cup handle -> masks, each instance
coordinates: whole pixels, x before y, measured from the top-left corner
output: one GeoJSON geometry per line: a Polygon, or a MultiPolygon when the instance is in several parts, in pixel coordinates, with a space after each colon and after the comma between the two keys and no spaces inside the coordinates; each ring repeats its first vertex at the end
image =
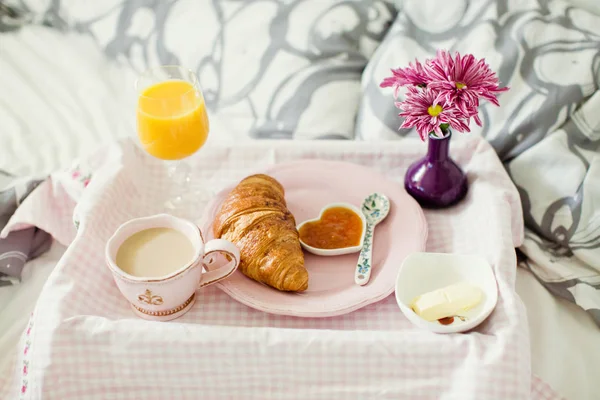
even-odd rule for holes
{"type": "Polygon", "coordinates": [[[223,254],[230,258],[230,262],[223,266],[213,271],[206,272],[202,274],[199,284],[199,288],[215,283],[231,275],[238,268],[240,257],[239,249],[232,243],[223,239],[213,239],[205,244],[205,253],[203,259],[203,264],[206,265],[206,259],[212,257],[214,253],[218,252],[223,254]]]}

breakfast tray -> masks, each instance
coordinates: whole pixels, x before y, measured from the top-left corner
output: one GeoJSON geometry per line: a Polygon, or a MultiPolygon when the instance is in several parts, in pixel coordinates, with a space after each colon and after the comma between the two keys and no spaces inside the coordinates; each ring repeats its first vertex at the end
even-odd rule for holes
{"type": "MultiPolygon", "coordinates": [[[[477,136],[453,139],[452,155],[469,176],[470,188],[467,198],[454,208],[425,212],[429,227],[427,251],[478,254],[492,264],[498,283],[499,301],[491,317],[470,334],[438,335],[418,329],[403,316],[392,295],[379,302],[339,317],[303,318],[267,314],[238,303],[215,286],[200,290],[195,307],[181,318],[167,323],[148,322],[135,317],[119,292],[104,261],[104,244],[119,224],[131,218],[161,212],[160,197],[168,182],[163,164],[146,156],[128,140],[100,151],[77,167],[92,171],[91,183],[82,191],[73,190],[68,172],[56,175],[26,200],[8,226],[13,229],[33,224],[53,234],[58,241],[70,245],[41,294],[14,365],[15,374],[5,374],[0,384],[0,398],[97,399],[329,399],[552,399],[558,398],[546,384],[532,375],[525,307],[515,292],[516,261],[514,248],[523,240],[523,224],[518,194],[491,147],[477,136]]],[[[406,167],[426,151],[426,143],[407,139],[392,143],[330,142],[255,142],[232,146],[207,146],[193,160],[207,195],[278,163],[302,159],[329,159],[368,165],[401,184],[406,167]]],[[[197,207],[202,208],[206,197],[198,201],[197,207]]]]}

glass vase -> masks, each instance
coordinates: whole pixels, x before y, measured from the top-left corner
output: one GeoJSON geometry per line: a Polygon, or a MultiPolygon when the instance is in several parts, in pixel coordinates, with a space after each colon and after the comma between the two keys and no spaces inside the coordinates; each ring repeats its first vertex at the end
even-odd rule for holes
{"type": "Polygon", "coordinates": [[[421,159],[411,165],[408,169],[405,176],[405,189],[423,208],[444,208],[454,205],[464,198],[468,190],[468,183],[466,175],[462,170],[449,156],[449,147],[452,134],[449,129],[444,137],[439,137],[432,133],[429,134],[427,154],[421,159]]]}

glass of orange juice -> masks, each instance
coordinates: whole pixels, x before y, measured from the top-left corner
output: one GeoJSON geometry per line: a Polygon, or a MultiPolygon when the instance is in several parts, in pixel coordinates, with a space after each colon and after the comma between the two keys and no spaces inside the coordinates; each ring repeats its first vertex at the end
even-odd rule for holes
{"type": "Polygon", "coordinates": [[[140,144],[145,151],[158,159],[170,161],[169,173],[174,189],[165,205],[175,214],[184,214],[186,209],[194,201],[192,192],[191,171],[187,158],[197,152],[206,142],[209,131],[209,123],[203,96],[197,77],[191,70],[178,66],[162,66],[145,71],[136,82],[136,89],[138,93],[137,116],[137,131],[140,144]]]}

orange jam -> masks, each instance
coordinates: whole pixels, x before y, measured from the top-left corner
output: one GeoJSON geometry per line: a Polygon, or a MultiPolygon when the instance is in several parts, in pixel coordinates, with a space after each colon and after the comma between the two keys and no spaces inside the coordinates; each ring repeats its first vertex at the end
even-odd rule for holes
{"type": "Polygon", "coordinates": [[[344,207],[333,207],[326,210],[318,221],[309,222],[302,225],[299,231],[300,238],[306,244],[314,248],[329,249],[335,249],[355,246],[359,245],[363,234],[362,219],[353,211],[344,207]]]}

